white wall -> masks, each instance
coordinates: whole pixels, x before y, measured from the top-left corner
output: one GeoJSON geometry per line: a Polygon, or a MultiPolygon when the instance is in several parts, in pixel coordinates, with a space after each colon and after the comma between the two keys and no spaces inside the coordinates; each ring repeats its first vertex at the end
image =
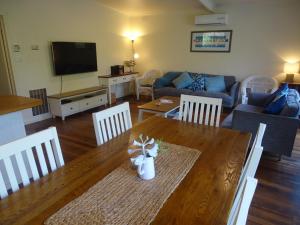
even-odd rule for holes
{"type": "Polygon", "coordinates": [[[218,12],[226,12],[229,16],[229,24],[226,26],[198,26],[194,25],[194,18],[195,14],[169,14],[131,18],[134,29],[139,30],[144,34],[137,40],[136,47],[136,51],[140,53],[140,58],[138,62],[139,70],[142,71],[152,68],[158,68],[165,71],[172,70],[202,72],[217,74],[234,74],[240,80],[250,75],[259,75],[276,76],[282,73],[284,61],[292,59],[300,61],[300,1],[296,0],[272,1],[231,1],[235,4],[224,4],[217,7],[218,12]],[[215,30],[218,29],[233,29],[232,49],[230,53],[206,53],[190,52],[190,41],[191,31],[204,30],[215,30]]]}
{"type": "MultiPolygon", "coordinates": [[[[98,85],[97,75],[110,73],[110,65],[121,64],[130,54],[130,43],[122,35],[129,25],[128,17],[108,8],[104,7],[95,0],[28,0],[24,1],[12,0],[1,0],[0,5],[0,13],[4,18],[12,61],[17,91],[18,95],[28,96],[31,89],[47,88],[48,95],[60,92],[60,77],[54,76],[52,65],[50,50],[50,41],[70,41],[97,42],[97,50],[98,72],[73,75],[63,77],[63,91],[66,91],[98,85]],[[12,51],[12,46],[18,43],[21,47],[21,51],[18,53],[12,51]],[[40,50],[31,50],[31,45],[39,45],[40,50]]],[[[31,122],[40,119],[32,117],[31,110],[25,111],[25,122],[31,122]]]]}

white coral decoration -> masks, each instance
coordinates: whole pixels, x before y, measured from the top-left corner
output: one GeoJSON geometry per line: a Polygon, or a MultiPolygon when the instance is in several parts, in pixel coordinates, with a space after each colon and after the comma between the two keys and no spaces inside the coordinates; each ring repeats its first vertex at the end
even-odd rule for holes
{"type": "Polygon", "coordinates": [[[142,148],[132,149],[128,149],[128,153],[131,154],[138,151],[141,151],[143,154],[133,158],[131,158],[131,162],[136,166],[143,164],[144,159],[147,157],[157,157],[158,151],[158,145],[152,137],[149,141],[148,135],[144,141],[143,136],[144,135],[141,135],[139,136],[140,142],[134,140],[133,145],[141,147],[142,148]],[[149,149],[147,149],[148,144],[149,145],[153,145],[153,147],[149,149]]]}

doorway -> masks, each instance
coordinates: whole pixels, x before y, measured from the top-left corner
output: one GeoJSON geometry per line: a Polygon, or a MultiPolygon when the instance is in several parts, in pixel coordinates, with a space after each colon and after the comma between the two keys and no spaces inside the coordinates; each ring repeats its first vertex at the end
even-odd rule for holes
{"type": "Polygon", "coordinates": [[[11,64],[8,48],[5,29],[3,16],[0,15],[0,95],[16,95],[16,91],[11,64]]]}

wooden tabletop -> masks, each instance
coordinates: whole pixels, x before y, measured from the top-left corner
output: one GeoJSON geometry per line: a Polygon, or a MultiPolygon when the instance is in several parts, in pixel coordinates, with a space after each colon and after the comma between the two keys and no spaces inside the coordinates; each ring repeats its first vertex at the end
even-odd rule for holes
{"type": "Polygon", "coordinates": [[[83,89],[82,89],[66,92],[64,92],[60,94],[56,94],[48,96],[48,98],[53,98],[57,99],[66,98],[68,97],[80,95],[88,93],[93,92],[104,90],[106,90],[106,88],[99,86],[93,86],[95,87],[91,87],[83,89]]]}
{"type": "Polygon", "coordinates": [[[42,104],[42,101],[39,99],[30,98],[26,97],[16,96],[11,95],[9,96],[0,96],[0,115],[2,115],[18,111],[34,107],[42,104]]]}
{"type": "Polygon", "coordinates": [[[179,107],[180,103],[180,99],[179,97],[169,96],[165,96],[147,103],[142,105],[138,106],[138,109],[150,110],[160,112],[168,112],[178,107],[179,107]],[[167,99],[173,101],[173,103],[161,103],[160,100],[162,99],[167,99]]]}
{"type": "Polygon", "coordinates": [[[124,74],[114,75],[101,75],[97,77],[100,78],[111,78],[120,77],[128,75],[131,75],[138,74],[138,72],[125,72],[124,74]]]}
{"type": "Polygon", "coordinates": [[[42,224],[50,216],[69,202],[79,196],[89,188],[96,183],[129,158],[127,151],[129,143],[141,133],[152,137],[161,139],[166,142],[182,145],[197,149],[202,153],[190,171],[162,207],[152,224],[201,224],[218,225],[227,224],[227,219],[243,164],[251,135],[246,133],[220,128],[197,125],[154,116],[144,121],[120,136],[80,157],[47,176],[0,201],[0,224],[42,224]]]}

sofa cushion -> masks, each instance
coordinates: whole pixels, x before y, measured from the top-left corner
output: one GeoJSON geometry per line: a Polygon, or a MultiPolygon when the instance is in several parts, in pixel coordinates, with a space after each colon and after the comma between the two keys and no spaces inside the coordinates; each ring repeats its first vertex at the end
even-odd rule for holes
{"type": "Polygon", "coordinates": [[[172,82],[177,89],[181,89],[185,88],[189,86],[193,83],[193,79],[191,77],[188,72],[183,72],[179,77],[175,78],[172,82]]]}
{"type": "Polygon", "coordinates": [[[204,76],[203,76],[200,74],[191,74],[191,76],[193,80],[193,83],[187,88],[193,91],[204,91],[205,87],[205,81],[204,76]]]}
{"type": "Polygon", "coordinates": [[[205,77],[212,77],[223,76],[224,78],[225,85],[226,89],[226,92],[229,92],[232,86],[236,83],[236,79],[235,76],[221,75],[204,74],[203,74],[201,74],[205,77]]]}
{"type": "Polygon", "coordinates": [[[281,116],[296,117],[298,117],[300,108],[299,107],[299,103],[300,97],[298,91],[294,89],[289,89],[287,97],[287,102],[283,109],[280,113],[281,116]]]}
{"type": "Polygon", "coordinates": [[[182,74],[182,72],[167,72],[165,75],[155,80],[154,85],[155,88],[160,88],[170,86],[172,86],[172,80],[173,80],[178,77],[178,76],[182,74]]]}
{"type": "Polygon", "coordinates": [[[213,77],[206,77],[205,80],[205,88],[207,91],[214,92],[222,92],[226,91],[225,83],[224,81],[224,77],[222,76],[217,76],[213,77]]]}
{"type": "Polygon", "coordinates": [[[265,108],[264,113],[278,115],[283,109],[287,102],[287,95],[285,94],[277,96],[276,96],[274,100],[265,108]]]}

